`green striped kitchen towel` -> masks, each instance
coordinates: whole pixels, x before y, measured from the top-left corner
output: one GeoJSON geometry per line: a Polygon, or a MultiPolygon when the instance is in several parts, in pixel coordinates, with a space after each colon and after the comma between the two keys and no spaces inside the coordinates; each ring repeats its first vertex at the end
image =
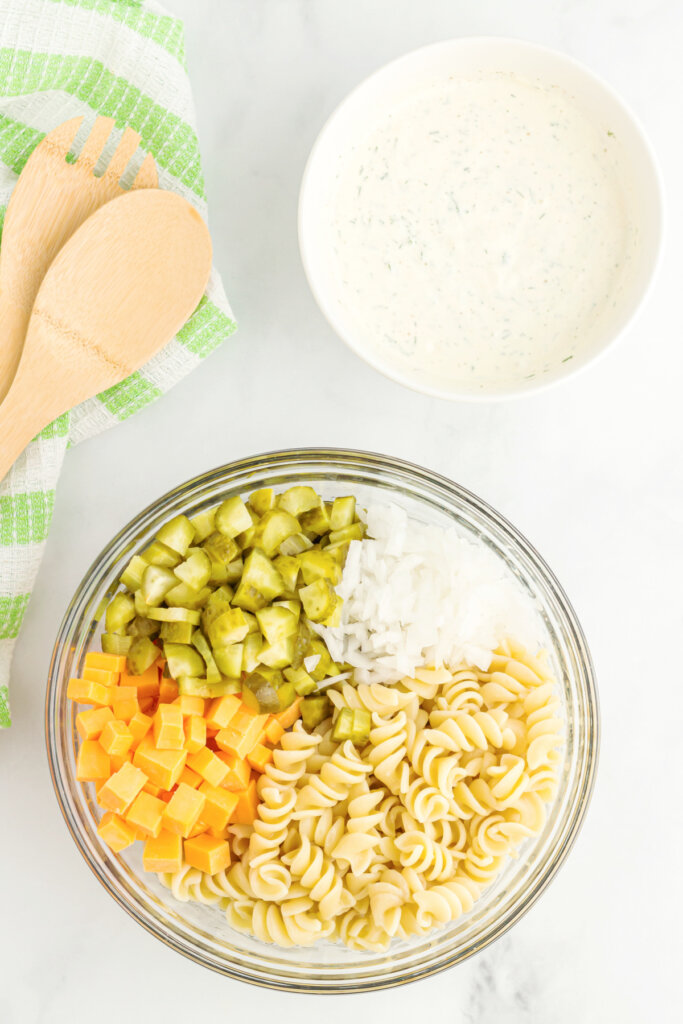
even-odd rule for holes
{"type": "MultiPolygon", "coordinates": [[[[206,206],[190,86],[186,69],[182,23],[148,0],[0,0],[0,229],[14,183],[30,152],[48,131],[65,120],[84,113],[112,116],[119,130],[130,124],[142,137],[142,147],[156,157],[160,186],[183,194],[205,217],[206,206]]],[[[30,596],[49,529],[58,474],[67,447],[121,421],[162,395],[233,332],[235,325],[218,276],[213,271],[206,295],[188,323],[161,353],[128,379],[62,416],[35,439],[0,486],[0,727],[10,726],[8,689],[12,652],[30,596]]]]}

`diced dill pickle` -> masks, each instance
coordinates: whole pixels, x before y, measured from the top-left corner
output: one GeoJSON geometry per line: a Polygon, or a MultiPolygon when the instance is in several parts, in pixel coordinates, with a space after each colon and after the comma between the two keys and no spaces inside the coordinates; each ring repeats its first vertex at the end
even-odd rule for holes
{"type": "Polygon", "coordinates": [[[209,639],[213,648],[222,648],[241,641],[245,638],[248,632],[248,626],[241,608],[232,608],[221,613],[208,627],[209,639]]]}
{"type": "Polygon", "coordinates": [[[350,739],[356,746],[364,746],[369,740],[371,725],[371,717],[370,712],[364,709],[353,709],[353,721],[350,739]]]}
{"type": "Polygon", "coordinates": [[[321,536],[330,531],[330,520],[326,505],[320,499],[318,507],[313,508],[302,514],[299,518],[302,530],[315,536],[321,536]]]}
{"type": "Polygon", "coordinates": [[[281,555],[288,557],[297,556],[302,552],[308,550],[313,547],[313,542],[304,534],[299,532],[288,537],[280,544],[279,549],[281,555]]]}
{"type": "Polygon", "coordinates": [[[333,729],[332,737],[335,742],[343,742],[352,738],[353,727],[353,711],[347,707],[340,708],[340,710],[333,729]]]}
{"type": "Polygon", "coordinates": [[[283,541],[289,537],[300,532],[300,524],[296,518],[282,509],[275,508],[265,513],[256,526],[256,532],[254,540],[255,545],[261,548],[268,557],[275,555],[283,541]]]}
{"type": "Polygon", "coordinates": [[[208,509],[191,518],[191,522],[194,530],[193,544],[201,544],[215,529],[214,523],[215,521],[215,509],[208,509]]]}
{"type": "Polygon", "coordinates": [[[280,712],[280,703],[277,692],[270,681],[258,670],[249,675],[243,682],[242,695],[242,701],[258,712],[267,714],[280,712]]]}
{"type": "Polygon", "coordinates": [[[192,646],[176,643],[164,642],[163,651],[168,667],[171,679],[179,680],[182,676],[197,677],[203,677],[205,665],[200,653],[192,646]]]}
{"type": "Polygon", "coordinates": [[[259,655],[260,662],[265,665],[274,668],[283,668],[291,664],[295,641],[295,636],[290,636],[275,643],[263,646],[259,655]]]}
{"type": "Polygon", "coordinates": [[[303,668],[297,669],[290,667],[284,669],[284,675],[287,680],[294,684],[297,694],[301,696],[305,696],[317,690],[317,683],[303,668]]]}
{"type": "Polygon", "coordinates": [[[232,679],[222,679],[218,682],[208,683],[206,679],[187,676],[178,678],[179,695],[196,696],[207,698],[213,698],[239,692],[240,684],[238,680],[232,679]]]}
{"type": "Polygon", "coordinates": [[[156,534],[156,539],[183,557],[193,541],[195,532],[192,524],[186,516],[181,514],[175,517],[163,526],[156,534]]]}
{"type": "Polygon", "coordinates": [[[285,681],[281,670],[263,665],[259,665],[258,669],[259,673],[273,685],[276,689],[283,685],[285,681]]]}
{"type": "Polygon", "coordinates": [[[156,606],[160,604],[169,590],[178,584],[175,574],[171,569],[153,565],[147,565],[143,574],[140,588],[143,599],[148,606],[156,606]]]}
{"type": "Polygon", "coordinates": [[[188,558],[175,568],[174,573],[181,581],[196,591],[200,591],[208,582],[211,575],[211,561],[207,553],[201,549],[196,549],[188,558]]]}
{"type": "Polygon", "coordinates": [[[278,608],[285,608],[294,614],[298,622],[301,612],[301,605],[299,601],[292,599],[285,600],[281,600],[273,602],[273,607],[278,608]]]}
{"type": "Polygon", "coordinates": [[[304,658],[304,664],[310,657],[317,656],[319,659],[314,667],[307,669],[308,673],[317,682],[322,681],[328,673],[328,670],[333,663],[325,644],[320,640],[316,638],[310,640],[304,658]]]}
{"type": "Polygon", "coordinates": [[[119,631],[123,631],[127,623],[131,621],[135,616],[136,612],[134,599],[130,595],[122,593],[117,593],[108,604],[105,615],[105,625],[107,633],[114,633],[119,631]]]}
{"type": "Polygon", "coordinates": [[[243,559],[240,557],[230,562],[226,567],[227,582],[230,584],[238,583],[242,575],[244,566],[243,559]]]}
{"type": "Polygon", "coordinates": [[[101,644],[103,653],[118,655],[126,655],[133,641],[133,638],[129,636],[124,636],[117,634],[103,633],[101,637],[101,644]]]}
{"type": "Polygon", "coordinates": [[[272,488],[265,488],[254,491],[250,495],[248,501],[249,505],[256,515],[260,517],[273,508],[275,504],[275,496],[272,488]]]}
{"type": "Polygon", "coordinates": [[[307,730],[311,731],[329,716],[331,705],[328,697],[324,695],[306,697],[301,704],[301,709],[302,723],[307,730]]]}
{"type": "Polygon", "coordinates": [[[172,568],[182,560],[180,555],[162,542],[155,540],[142,554],[143,559],[150,565],[155,565],[167,568],[172,568]]]}
{"type": "Polygon", "coordinates": [[[349,542],[337,542],[337,543],[325,545],[324,551],[328,556],[333,558],[343,568],[345,564],[349,548],[349,542]]]}
{"type": "Polygon", "coordinates": [[[254,547],[245,561],[243,574],[233,600],[234,605],[248,611],[254,612],[266,606],[275,598],[281,595],[285,589],[282,577],[271,561],[260,548],[254,547]]]}
{"type": "Polygon", "coordinates": [[[299,572],[300,567],[298,557],[293,556],[279,555],[273,563],[282,576],[285,586],[285,592],[293,594],[296,590],[299,572]]]}
{"type": "Polygon", "coordinates": [[[259,663],[259,657],[262,646],[262,638],[260,633],[249,633],[241,646],[243,649],[241,670],[247,672],[252,672],[259,663]]]}
{"type": "Polygon", "coordinates": [[[161,607],[157,608],[149,608],[148,617],[159,622],[188,622],[194,625],[198,625],[200,620],[200,611],[179,607],[161,607]]]}
{"type": "Polygon", "coordinates": [[[159,648],[147,637],[140,636],[134,639],[127,654],[127,668],[129,673],[136,676],[140,676],[156,661],[160,654],[159,648]]]}
{"type": "Polygon", "coordinates": [[[348,496],[346,497],[339,497],[334,499],[330,515],[330,530],[334,532],[342,529],[353,524],[355,516],[356,501],[354,496],[348,496]]]}
{"type": "Polygon", "coordinates": [[[209,586],[214,585],[220,585],[225,584],[228,580],[228,567],[223,561],[211,560],[211,573],[209,579],[209,586]]]}
{"type": "Polygon", "coordinates": [[[127,625],[127,632],[130,637],[149,637],[154,636],[160,632],[160,623],[147,617],[137,616],[127,625]]]}
{"type": "Polygon", "coordinates": [[[332,611],[322,622],[322,624],[328,627],[338,627],[341,623],[343,600],[340,596],[335,595],[334,602],[334,606],[332,611]]]}
{"type": "Polygon", "coordinates": [[[227,677],[239,679],[243,670],[243,661],[245,644],[240,643],[236,643],[223,647],[213,649],[213,655],[216,664],[222,675],[227,677]]]}
{"type": "Polygon", "coordinates": [[[165,622],[161,624],[160,637],[162,641],[167,641],[184,644],[191,644],[192,636],[195,627],[190,622],[165,622]]]}
{"type": "Polygon", "coordinates": [[[292,660],[292,667],[296,669],[302,667],[304,658],[308,650],[311,637],[310,630],[305,621],[300,620],[298,632],[296,636],[292,660]]]}
{"type": "Polygon", "coordinates": [[[321,621],[331,614],[335,606],[335,592],[329,580],[321,578],[302,588],[298,591],[306,616],[312,621],[317,622],[321,621]]]}
{"type": "Polygon", "coordinates": [[[277,505],[293,516],[298,517],[302,514],[318,506],[320,499],[318,495],[312,487],[305,485],[299,485],[290,488],[277,497],[277,505]]]}
{"type": "Polygon", "coordinates": [[[217,531],[209,536],[202,544],[203,549],[212,561],[222,561],[226,566],[239,557],[240,550],[234,539],[217,531]]]}
{"type": "Polygon", "coordinates": [[[362,540],[365,534],[365,528],[362,523],[356,522],[339,530],[330,532],[329,537],[329,543],[333,544],[345,542],[349,542],[355,540],[362,540]]]}
{"type": "Polygon", "coordinates": [[[280,607],[270,606],[256,612],[256,617],[259,626],[268,643],[272,645],[297,632],[298,626],[297,616],[287,609],[280,607]]]}
{"type": "Polygon", "coordinates": [[[277,694],[280,704],[280,709],[284,710],[292,704],[296,698],[297,695],[293,683],[286,682],[277,688],[277,694]]]}
{"type": "Polygon", "coordinates": [[[338,585],[342,577],[342,572],[340,564],[324,550],[314,549],[298,555],[303,579],[306,585],[313,583],[316,579],[323,578],[329,580],[333,587],[338,585]]]}
{"type": "Polygon", "coordinates": [[[208,683],[212,683],[220,681],[221,677],[221,673],[218,668],[216,662],[206,639],[200,629],[196,629],[191,636],[192,643],[203,659],[206,666],[206,678],[208,683]]]}
{"type": "Polygon", "coordinates": [[[148,617],[149,609],[150,606],[145,602],[141,588],[134,592],[134,604],[136,616],[143,618],[148,617]]]}
{"type": "Polygon", "coordinates": [[[226,586],[221,586],[212,592],[203,609],[201,615],[201,623],[204,631],[208,636],[211,623],[222,614],[231,609],[231,601],[233,594],[232,589],[226,586]]]}
{"type": "Polygon", "coordinates": [[[183,582],[179,582],[176,586],[169,590],[165,596],[166,605],[190,608],[196,610],[201,608],[206,604],[211,594],[211,590],[205,587],[197,591],[183,582]]]}
{"type": "Polygon", "coordinates": [[[140,555],[134,555],[131,559],[123,573],[121,574],[120,581],[128,590],[135,591],[140,587],[144,571],[147,567],[147,563],[140,555]]]}
{"type": "Polygon", "coordinates": [[[215,520],[216,529],[222,534],[233,539],[251,527],[252,521],[249,511],[239,495],[224,500],[217,510],[215,520]]]}
{"type": "Polygon", "coordinates": [[[258,621],[255,614],[244,610],[244,617],[246,621],[248,626],[248,630],[249,634],[254,633],[259,633],[259,628],[258,621]]]}

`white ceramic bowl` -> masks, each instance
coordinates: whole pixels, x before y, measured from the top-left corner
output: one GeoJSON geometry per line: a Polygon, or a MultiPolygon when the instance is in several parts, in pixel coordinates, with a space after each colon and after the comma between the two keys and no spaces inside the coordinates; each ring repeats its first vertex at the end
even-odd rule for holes
{"type": "Polygon", "coordinates": [[[656,269],[662,241],[662,186],[656,162],[638,121],[609,86],[574,60],[556,51],[515,39],[470,37],[451,40],[421,48],[381,68],[350,93],[325,124],[311,152],[302,181],[299,208],[299,241],[304,268],[315,298],[331,326],[356,354],[387,376],[404,385],[427,394],[446,399],[485,399],[517,396],[537,391],[573,374],[605,352],[626,329],[643,303],[656,269]],[[626,277],[622,277],[610,300],[611,307],[591,328],[583,348],[572,361],[528,380],[512,379],[494,389],[480,382],[446,384],[392,365],[366,343],[340,299],[330,256],[329,214],[336,175],[344,155],[368,133],[384,111],[433,81],[447,75],[472,75],[482,72],[508,72],[563,89],[594,123],[614,133],[620,144],[617,172],[629,218],[639,235],[626,277]]]}

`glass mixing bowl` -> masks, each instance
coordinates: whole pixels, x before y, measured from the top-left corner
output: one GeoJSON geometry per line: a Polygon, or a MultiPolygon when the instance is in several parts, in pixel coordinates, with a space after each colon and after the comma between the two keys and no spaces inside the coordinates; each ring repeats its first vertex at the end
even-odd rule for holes
{"type": "Polygon", "coordinates": [[[598,704],[590,655],[576,615],[555,577],[529,543],[510,524],[473,494],[435,473],[389,457],[353,451],[305,449],[267,454],[226,465],[182,484],[140,513],[110,542],[86,574],[65,615],[53,652],[46,703],[46,733],[52,781],[67,825],[86,862],[109,893],[141,925],[172,948],[203,965],[234,978],[269,987],[309,993],[361,992],[397,985],[429,976],[460,962],[500,936],[533,905],[565,859],[586,813],[595,775],[598,747],[598,704]],[[147,546],[163,523],[180,512],[192,516],[231,495],[269,486],[282,488],[301,483],[311,483],[326,498],[352,492],[362,505],[373,501],[394,502],[422,521],[445,525],[455,523],[464,534],[479,540],[501,558],[537,606],[542,632],[561,688],[566,720],[566,734],[558,793],[541,834],[529,840],[467,915],[424,938],[394,942],[386,953],[355,952],[336,944],[284,950],[233,931],[217,907],[178,902],[154,875],[143,873],[139,842],[120,855],[113,854],[96,833],[100,812],[91,786],[76,782],[75,706],[65,698],[69,677],[81,675],[85,653],[97,646],[100,614],[130,556],[147,546]]]}

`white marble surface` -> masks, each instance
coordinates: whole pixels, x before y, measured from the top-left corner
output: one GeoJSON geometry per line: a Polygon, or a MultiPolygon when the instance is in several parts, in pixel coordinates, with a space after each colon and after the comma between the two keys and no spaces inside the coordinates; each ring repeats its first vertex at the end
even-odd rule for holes
{"type": "Polygon", "coordinates": [[[683,503],[681,298],[683,145],[681,131],[683,8],[675,0],[292,0],[167,0],[170,8],[187,19],[189,61],[197,102],[217,260],[240,323],[239,335],[159,404],[69,454],[60,483],[52,534],[17,652],[13,684],[14,728],[0,738],[0,909],[0,1021],[4,1024],[167,1022],[195,1019],[301,1022],[391,1019],[398,1024],[426,1016],[444,1022],[562,1024],[672,1022],[681,1019],[681,747],[683,708],[680,656],[683,503]],[[129,919],[99,887],[69,837],[53,796],[44,753],[42,708],[51,644],[69,597],[94,556],[116,530],[149,501],[191,475],[240,456],[280,447],[314,444],[358,446],[415,460],[452,477],[486,498],[527,534],[554,568],[576,605],[594,652],[602,700],[603,746],[597,787],[586,825],[564,869],[537,906],[502,940],[463,966],[409,988],[358,998],[309,998],[259,991],[206,972],[163,947],[129,919]],[[577,380],[537,397],[509,404],[457,405],[423,398],[385,380],[356,359],[330,332],[309,294],[298,259],[295,226],[297,190],[306,154],[322,121],[348,89],[375,67],[417,45],[460,34],[514,34],[564,49],[604,75],[638,111],[659,153],[668,189],[668,243],[661,275],[646,310],[617,351],[577,380]]]}

